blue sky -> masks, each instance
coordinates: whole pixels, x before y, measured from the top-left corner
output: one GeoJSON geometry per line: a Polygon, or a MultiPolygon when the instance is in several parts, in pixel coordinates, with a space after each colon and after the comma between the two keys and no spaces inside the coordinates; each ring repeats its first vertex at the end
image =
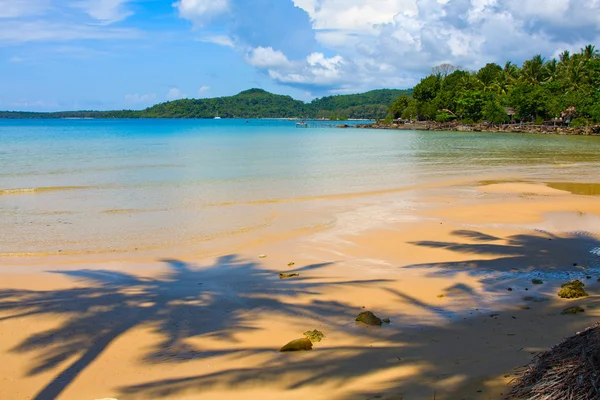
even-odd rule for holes
{"type": "Polygon", "coordinates": [[[0,0],[0,110],[138,109],[167,100],[231,95],[248,88],[258,87],[307,101],[327,94],[352,93],[383,87],[410,88],[434,66],[445,62],[476,70],[487,62],[521,61],[538,53],[550,58],[565,49],[576,50],[589,43],[600,45],[600,0],[0,0]]]}

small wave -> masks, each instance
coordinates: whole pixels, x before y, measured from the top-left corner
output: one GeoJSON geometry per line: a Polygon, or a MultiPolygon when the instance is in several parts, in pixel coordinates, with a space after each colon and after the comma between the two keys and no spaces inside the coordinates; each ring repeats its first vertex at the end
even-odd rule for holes
{"type": "Polygon", "coordinates": [[[93,188],[88,186],[55,186],[53,187],[47,187],[25,188],[18,188],[4,189],[0,189],[0,195],[13,195],[33,193],[53,192],[57,191],[61,191],[80,190],[93,188]]]}

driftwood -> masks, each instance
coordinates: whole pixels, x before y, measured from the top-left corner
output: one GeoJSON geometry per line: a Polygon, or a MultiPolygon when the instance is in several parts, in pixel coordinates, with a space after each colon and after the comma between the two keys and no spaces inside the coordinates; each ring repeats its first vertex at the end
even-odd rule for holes
{"type": "Polygon", "coordinates": [[[533,361],[519,372],[520,376],[513,381],[514,387],[509,398],[514,399],[543,400],[585,400],[600,399],[600,323],[576,334],[544,353],[537,355],[533,361]]]}

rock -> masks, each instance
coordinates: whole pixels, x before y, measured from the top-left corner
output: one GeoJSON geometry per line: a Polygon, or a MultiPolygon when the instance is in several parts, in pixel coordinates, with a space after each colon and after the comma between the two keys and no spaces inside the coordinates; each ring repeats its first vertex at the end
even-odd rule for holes
{"type": "Polygon", "coordinates": [[[509,287],[507,290],[509,291],[513,291],[513,289],[509,287]]]}
{"type": "Polygon", "coordinates": [[[548,298],[540,297],[527,296],[522,298],[524,299],[522,300],[527,301],[536,302],[538,303],[545,302],[549,300],[548,298]]]}
{"type": "Polygon", "coordinates": [[[303,351],[309,350],[312,350],[312,341],[307,338],[303,338],[301,339],[297,339],[290,342],[284,346],[278,351],[282,352],[303,351]]]}
{"type": "Polygon", "coordinates": [[[579,306],[572,306],[574,307],[569,307],[565,309],[561,312],[561,314],[566,315],[574,315],[576,314],[586,312],[584,311],[586,310],[579,306]]]}
{"type": "Polygon", "coordinates": [[[297,277],[301,275],[297,273],[280,273],[279,276],[280,279],[288,279],[293,277],[297,277]]]}
{"type": "Polygon", "coordinates": [[[532,279],[532,283],[536,285],[540,285],[543,284],[543,281],[539,279],[532,279]]]}
{"type": "Polygon", "coordinates": [[[259,258],[263,259],[268,257],[266,256],[268,255],[262,254],[258,256],[260,257],[259,258]]]}
{"type": "Polygon", "coordinates": [[[390,318],[384,318],[382,321],[385,323],[390,324],[391,322],[390,318]]]}
{"type": "Polygon", "coordinates": [[[444,298],[444,295],[442,294],[438,295],[437,297],[441,299],[442,298],[444,298]]]}
{"type": "Polygon", "coordinates": [[[587,297],[588,293],[584,290],[585,284],[578,280],[574,280],[574,281],[563,284],[558,294],[559,297],[564,298],[570,299],[574,298],[587,297]]]}
{"type": "Polygon", "coordinates": [[[374,326],[378,325],[382,325],[382,320],[369,311],[364,311],[366,312],[362,312],[357,316],[356,321],[365,323],[365,324],[374,326]]]}
{"type": "Polygon", "coordinates": [[[304,334],[312,343],[319,342],[324,338],[324,334],[320,331],[316,329],[312,331],[310,331],[304,332],[304,334]]]}
{"type": "Polygon", "coordinates": [[[293,262],[289,262],[287,265],[290,267],[295,265],[295,263],[293,262]]]}

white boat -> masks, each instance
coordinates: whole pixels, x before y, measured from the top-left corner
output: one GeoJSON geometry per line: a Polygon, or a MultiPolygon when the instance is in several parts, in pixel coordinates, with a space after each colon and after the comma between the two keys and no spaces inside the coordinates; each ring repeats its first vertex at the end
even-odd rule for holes
{"type": "Polygon", "coordinates": [[[220,116],[219,118],[218,111],[217,109],[216,116],[215,115],[214,119],[219,120],[222,118],[220,116]]]}

